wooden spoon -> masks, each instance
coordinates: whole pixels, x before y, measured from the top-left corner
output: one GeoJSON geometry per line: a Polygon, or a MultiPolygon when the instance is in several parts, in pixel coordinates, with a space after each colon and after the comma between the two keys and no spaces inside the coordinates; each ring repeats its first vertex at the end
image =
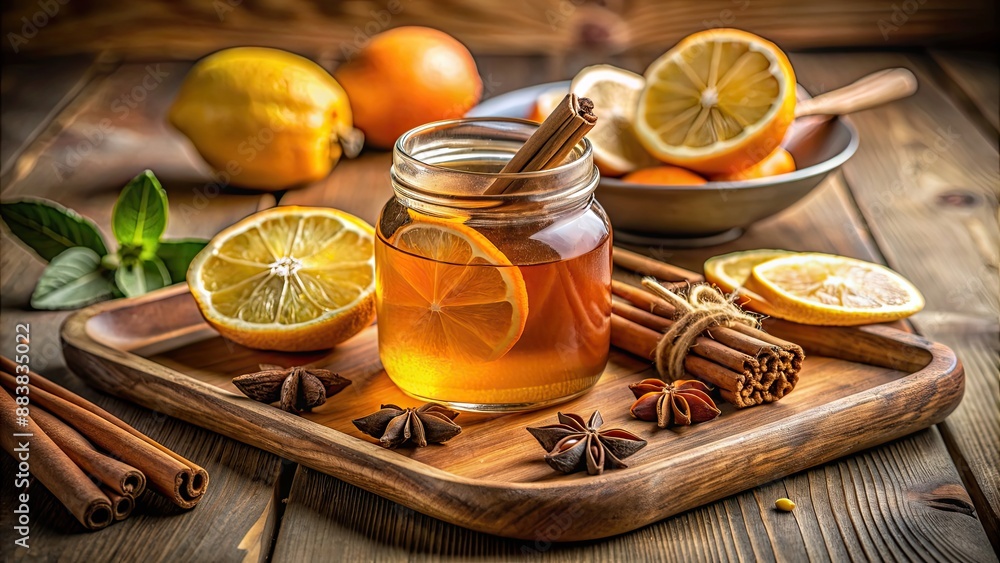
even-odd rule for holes
{"type": "Polygon", "coordinates": [[[917,91],[917,80],[910,70],[903,68],[894,68],[878,71],[868,75],[846,86],[798,102],[795,111],[796,118],[813,115],[843,115],[875,107],[882,104],[910,96],[917,91]]]}
{"type": "Polygon", "coordinates": [[[785,149],[794,154],[809,144],[819,142],[827,130],[826,126],[834,116],[847,114],[871,108],[912,95],[917,89],[917,80],[910,70],[903,68],[879,70],[845,86],[796,103],[796,119],[786,136],[782,144],[785,149]]]}

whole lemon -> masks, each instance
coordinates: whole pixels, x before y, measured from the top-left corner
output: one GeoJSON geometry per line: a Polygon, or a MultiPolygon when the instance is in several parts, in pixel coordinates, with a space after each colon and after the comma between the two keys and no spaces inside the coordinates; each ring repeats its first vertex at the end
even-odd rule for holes
{"type": "Polygon", "coordinates": [[[381,148],[390,148],[398,137],[410,129],[428,122],[461,117],[480,100],[483,88],[474,58],[464,45],[446,33],[426,27],[408,26],[391,29],[376,35],[359,51],[353,54],[335,70],[334,75],[350,96],[356,126],[362,130],[368,143],[381,148]]]}
{"type": "Polygon", "coordinates": [[[250,47],[240,47],[219,51],[199,61],[188,73],[169,112],[169,121],[189,139],[208,164],[227,175],[233,184],[250,188],[273,191],[324,178],[344,154],[352,158],[360,149],[364,137],[353,126],[352,112],[346,93],[336,80],[320,66],[305,58],[277,49],[250,47]]]}

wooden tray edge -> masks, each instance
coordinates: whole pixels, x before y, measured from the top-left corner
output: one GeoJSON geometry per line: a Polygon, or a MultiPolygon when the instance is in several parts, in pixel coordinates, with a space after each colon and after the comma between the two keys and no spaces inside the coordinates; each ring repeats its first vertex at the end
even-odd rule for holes
{"type": "MultiPolygon", "coordinates": [[[[951,349],[917,336],[883,326],[842,329],[794,326],[820,342],[829,334],[833,353],[844,349],[835,343],[856,334],[870,342],[923,354],[927,365],[897,380],[833,402],[796,418],[793,426],[787,419],[740,433],[714,443],[711,451],[695,450],[688,454],[583,480],[501,484],[458,476],[412,460],[378,446],[248,399],[239,398],[144,358],[106,346],[87,335],[86,321],[102,313],[184,293],[185,286],[176,286],[133,299],[100,303],[74,313],[63,324],[61,335],[67,363],[98,389],[279,455],[351,483],[426,514],[482,532],[529,540],[570,541],[601,538],[623,533],[701,505],[925,428],[944,419],[958,405],[964,391],[964,371],[951,349]],[[854,439],[841,448],[820,448],[810,452],[809,444],[831,430],[854,439]],[[710,475],[692,468],[733,466],[733,471],[710,475]],[[212,407],[212,418],[194,406],[199,402],[212,407]],[[243,431],[247,421],[261,430],[249,436],[243,431]],[[732,451],[748,451],[742,459],[734,458],[732,451]],[[904,412],[903,417],[887,417],[885,412],[904,412]],[[581,485],[591,494],[581,496],[581,485]]],[[[915,358],[907,358],[901,363],[911,365],[915,358]]]]}

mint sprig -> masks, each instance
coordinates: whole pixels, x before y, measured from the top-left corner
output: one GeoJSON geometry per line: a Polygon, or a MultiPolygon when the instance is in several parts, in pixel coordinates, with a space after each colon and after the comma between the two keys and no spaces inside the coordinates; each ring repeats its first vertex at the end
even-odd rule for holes
{"type": "Polygon", "coordinates": [[[208,242],[194,239],[162,240],[168,220],[168,205],[166,193],[153,173],[147,170],[131,180],[122,191],[112,211],[112,231],[119,246],[115,252],[110,252],[100,232],[92,221],[54,202],[40,199],[29,199],[0,203],[0,216],[11,232],[41,259],[49,263],[39,280],[31,299],[31,305],[38,309],[71,309],[123,295],[131,297],[184,281],[187,268],[194,257],[208,242]]]}

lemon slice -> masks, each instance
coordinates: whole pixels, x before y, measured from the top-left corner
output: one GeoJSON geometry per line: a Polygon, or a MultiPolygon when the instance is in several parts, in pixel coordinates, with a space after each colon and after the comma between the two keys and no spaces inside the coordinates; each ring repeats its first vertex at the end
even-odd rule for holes
{"type": "Polygon", "coordinates": [[[692,34],[651,64],[645,73],[646,85],[639,98],[635,127],[639,139],[649,152],[664,162],[688,168],[706,174],[732,173],[751,166],[766,157],[778,147],[794,117],[795,95],[795,79],[792,67],[785,54],[774,44],[758,36],[736,29],[715,29],[692,34]]]}
{"type": "Polygon", "coordinates": [[[805,324],[850,326],[899,320],[920,311],[924,305],[924,298],[910,282],[886,267],[857,259],[817,253],[801,253],[772,259],[754,266],[745,288],[759,294],[773,309],[774,316],[805,324]]]}
{"type": "Polygon", "coordinates": [[[572,81],[570,90],[578,96],[592,99],[599,113],[599,118],[595,126],[587,135],[593,146],[594,160],[603,175],[619,176],[657,163],[639,141],[634,130],[637,103],[645,83],[643,76],[609,65],[594,65],[581,70],[572,81]]]}
{"type": "Polygon", "coordinates": [[[792,251],[773,249],[756,249],[725,254],[716,256],[709,259],[704,263],[704,271],[706,280],[714,284],[726,292],[732,292],[742,288],[746,281],[750,277],[753,267],[769,260],[794,254],[792,251]]]}
{"type": "Polygon", "coordinates": [[[520,272],[484,235],[461,223],[422,217],[396,230],[389,241],[396,250],[379,247],[379,299],[380,337],[394,346],[444,358],[472,361],[492,361],[501,357],[515,345],[524,329],[528,312],[527,288],[520,272]]]}
{"type": "Polygon", "coordinates": [[[287,351],[304,351],[328,348],[352,336],[370,324],[374,317],[374,229],[362,220],[336,209],[287,206],[259,212],[220,232],[191,263],[186,277],[193,295],[206,321],[228,339],[251,348],[287,351]]]}

